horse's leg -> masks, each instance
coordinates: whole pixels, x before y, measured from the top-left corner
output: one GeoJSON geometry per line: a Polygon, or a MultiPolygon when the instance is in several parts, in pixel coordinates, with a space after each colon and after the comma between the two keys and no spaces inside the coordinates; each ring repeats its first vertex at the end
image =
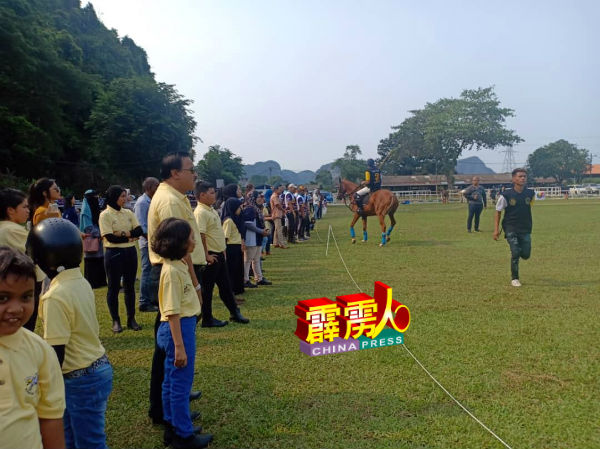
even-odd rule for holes
{"type": "Polygon", "coordinates": [[[385,219],[385,215],[379,214],[378,217],[380,223],[381,231],[381,242],[379,246],[381,247],[385,245],[386,243],[386,230],[385,219]]]}
{"type": "Polygon", "coordinates": [[[387,215],[389,215],[391,222],[391,224],[388,230],[387,231],[387,241],[390,241],[390,235],[396,223],[396,221],[394,217],[394,212],[391,212],[387,215]]]}
{"type": "Polygon", "coordinates": [[[368,240],[367,225],[367,217],[362,217],[363,223],[363,242],[365,242],[368,240]]]}
{"type": "Polygon", "coordinates": [[[355,233],[354,226],[357,221],[359,217],[360,216],[356,213],[355,213],[352,221],[350,227],[350,231],[351,239],[352,243],[356,243],[355,233]]]}

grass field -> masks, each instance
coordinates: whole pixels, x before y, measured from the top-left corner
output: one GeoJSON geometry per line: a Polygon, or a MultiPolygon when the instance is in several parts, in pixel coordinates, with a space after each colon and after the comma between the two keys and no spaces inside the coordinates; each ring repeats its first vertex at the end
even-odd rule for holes
{"type": "MultiPolygon", "coordinates": [[[[532,258],[521,263],[521,289],[510,287],[509,250],[505,241],[493,242],[493,210],[484,210],[480,234],[466,234],[466,205],[402,205],[397,214],[398,224],[387,247],[379,249],[376,219],[370,218],[370,242],[351,245],[348,236],[349,211],[334,206],[320,223],[311,240],[284,251],[275,249],[264,264],[265,274],[275,285],[247,292],[243,313],[252,320],[248,326],[233,324],[221,329],[198,329],[195,388],[203,390],[203,397],[191,407],[202,412],[202,426],[215,435],[214,448],[498,448],[503,447],[436,386],[401,346],[310,358],[299,351],[294,306],[298,300],[357,292],[333,246],[325,258],[325,239],[331,223],[348,268],[362,289],[370,294],[377,279],[393,287],[394,297],[410,307],[413,321],[405,336],[406,346],[457,399],[514,448],[600,448],[600,325],[600,266],[598,247],[600,240],[600,202],[563,200],[535,203],[532,258]]],[[[107,432],[111,448],[161,447],[161,430],[151,425],[146,413],[153,341],[152,330],[154,314],[137,314],[144,331],[111,335],[104,288],[96,291],[102,339],[115,369],[114,387],[107,412],[107,432]]],[[[223,320],[229,315],[216,295],[215,316],[223,320]]]]}

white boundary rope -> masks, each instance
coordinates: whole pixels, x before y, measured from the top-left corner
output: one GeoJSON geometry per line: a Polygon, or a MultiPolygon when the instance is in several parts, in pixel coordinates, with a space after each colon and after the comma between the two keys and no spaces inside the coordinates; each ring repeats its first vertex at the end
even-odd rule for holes
{"type": "MultiPolygon", "coordinates": [[[[425,367],[407,347],[403,342],[402,346],[414,360],[437,385],[464,411],[474,420],[487,431],[503,445],[509,449],[513,449],[505,442],[464,406],[439,382],[425,367]]],[[[329,241],[330,235],[332,236],[340,258],[350,278],[354,283],[359,291],[363,292],[352,276],[344,260],[338,245],[331,224],[329,226],[327,241],[326,256],[328,255],[329,241]]]]}
{"type": "MultiPolygon", "coordinates": [[[[336,247],[341,260],[349,276],[357,288],[360,292],[364,292],[356,282],[352,276],[342,256],[336,239],[331,225],[329,225],[328,240],[329,243],[329,235],[331,235],[335,244],[336,247]]],[[[327,255],[327,250],[326,252],[326,257],[327,255]]]]}

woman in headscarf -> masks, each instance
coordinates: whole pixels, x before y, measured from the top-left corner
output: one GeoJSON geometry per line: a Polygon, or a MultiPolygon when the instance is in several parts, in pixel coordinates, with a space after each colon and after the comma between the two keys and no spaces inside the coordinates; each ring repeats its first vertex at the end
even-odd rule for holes
{"type": "Polygon", "coordinates": [[[226,261],[231,282],[236,301],[238,304],[244,301],[243,297],[237,296],[244,293],[244,265],[243,250],[244,244],[241,236],[245,234],[245,229],[243,220],[241,216],[241,204],[238,198],[235,196],[227,199],[224,204],[222,214],[222,224],[226,240],[226,261]]]}
{"type": "Polygon", "coordinates": [[[135,281],[138,260],[135,241],[144,233],[134,213],[124,207],[128,199],[128,192],[120,186],[114,185],[109,187],[106,193],[106,208],[100,215],[99,219],[100,233],[104,241],[105,251],[104,259],[108,282],[107,303],[113,322],[112,330],[116,333],[123,332],[119,315],[118,296],[120,288],[120,282],[122,277],[127,313],[127,327],[136,331],[141,330],[141,326],[135,321],[135,281]]]}
{"type": "Polygon", "coordinates": [[[104,252],[98,223],[100,212],[99,202],[97,192],[91,189],[85,192],[81,211],[79,228],[81,232],[85,234],[84,241],[84,276],[88,281],[93,289],[100,288],[107,285],[106,276],[104,265],[104,252]]]}

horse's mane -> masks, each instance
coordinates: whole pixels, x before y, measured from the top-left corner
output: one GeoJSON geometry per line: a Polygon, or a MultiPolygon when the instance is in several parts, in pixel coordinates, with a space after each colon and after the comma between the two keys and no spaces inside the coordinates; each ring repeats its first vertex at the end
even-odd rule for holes
{"type": "Polygon", "coordinates": [[[346,179],[341,179],[342,186],[343,185],[347,185],[345,186],[350,187],[350,190],[353,190],[357,188],[358,186],[358,184],[346,179]]]}

